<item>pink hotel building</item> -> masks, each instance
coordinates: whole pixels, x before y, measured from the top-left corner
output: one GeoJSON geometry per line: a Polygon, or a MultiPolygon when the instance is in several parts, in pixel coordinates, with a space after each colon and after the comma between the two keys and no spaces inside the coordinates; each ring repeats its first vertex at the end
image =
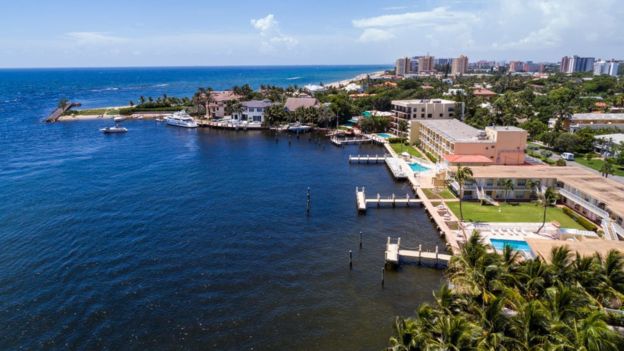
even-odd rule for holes
{"type": "Polygon", "coordinates": [[[525,150],[527,146],[527,132],[520,128],[509,126],[503,126],[487,127],[483,130],[472,127],[456,119],[411,120],[409,139],[410,143],[418,142],[421,148],[437,157],[439,161],[453,166],[458,164],[474,166],[497,165],[521,165],[525,163],[525,150]]]}

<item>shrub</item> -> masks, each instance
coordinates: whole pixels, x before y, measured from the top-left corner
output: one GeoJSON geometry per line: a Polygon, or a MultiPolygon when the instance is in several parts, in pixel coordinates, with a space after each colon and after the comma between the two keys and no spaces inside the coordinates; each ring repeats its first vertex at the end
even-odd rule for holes
{"type": "Polygon", "coordinates": [[[406,138],[396,137],[391,137],[393,138],[389,138],[388,141],[390,143],[404,143],[408,140],[406,138]]]}
{"type": "Polygon", "coordinates": [[[555,162],[556,166],[566,166],[567,164],[565,160],[563,159],[559,159],[555,162]]]}
{"type": "Polygon", "coordinates": [[[435,162],[437,162],[438,161],[437,157],[434,156],[434,155],[427,151],[425,151],[426,156],[428,157],[430,161],[435,162]]]}
{"type": "Polygon", "coordinates": [[[563,207],[563,212],[567,215],[569,216],[586,229],[589,230],[593,231],[597,231],[598,230],[598,226],[584,217],[580,215],[571,209],[567,207],[563,207]]]}

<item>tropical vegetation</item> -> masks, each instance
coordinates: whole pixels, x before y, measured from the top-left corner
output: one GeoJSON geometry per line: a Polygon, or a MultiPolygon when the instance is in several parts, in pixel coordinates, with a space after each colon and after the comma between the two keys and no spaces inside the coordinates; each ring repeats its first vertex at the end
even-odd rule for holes
{"type": "Polygon", "coordinates": [[[624,340],[621,333],[624,320],[607,309],[621,309],[624,296],[624,257],[619,251],[611,251],[605,256],[596,255],[585,257],[572,253],[566,246],[553,249],[548,263],[541,259],[523,259],[520,253],[506,246],[501,255],[491,251],[482,239],[478,232],[474,232],[462,248],[460,253],[452,258],[446,273],[449,283],[434,293],[433,303],[419,305],[413,317],[395,319],[395,335],[390,338],[388,350],[568,350],[605,351],[624,349],[624,340]]]}

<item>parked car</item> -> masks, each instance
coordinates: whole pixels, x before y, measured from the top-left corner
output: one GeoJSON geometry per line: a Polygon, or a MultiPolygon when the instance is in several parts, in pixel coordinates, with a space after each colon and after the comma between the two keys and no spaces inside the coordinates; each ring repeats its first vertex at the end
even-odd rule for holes
{"type": "Polygon", "coordinates": [[[565,152],[561,154],[561,157],[567,161],[574,161],[574,154],[569,152],[565,152]]]}

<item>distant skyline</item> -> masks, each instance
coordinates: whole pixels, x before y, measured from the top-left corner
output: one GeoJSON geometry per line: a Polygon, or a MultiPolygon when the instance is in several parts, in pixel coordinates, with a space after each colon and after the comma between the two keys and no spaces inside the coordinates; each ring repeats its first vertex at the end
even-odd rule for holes
{"type": "Polygon", "coordinates": [[[482,59],[501,61],[506,60],[558,61],[562,56],[571,55],[624,59],[624,10],[618,0],[528,0],[490,1],[486,0],[346,1],[251,1],[221,2],[195,0],[185,1],[158,0],[125,2],[118,0],[91,2],[68,0],[49,2],[22,0],[9,2],[3,0],[0,22],[0,68],[32,67],[88,67],[276,65],[392,64],[397,57],[420,55],[428,53],[437,57],[456,57],[464,53],[472,62],[482,59]]]}

